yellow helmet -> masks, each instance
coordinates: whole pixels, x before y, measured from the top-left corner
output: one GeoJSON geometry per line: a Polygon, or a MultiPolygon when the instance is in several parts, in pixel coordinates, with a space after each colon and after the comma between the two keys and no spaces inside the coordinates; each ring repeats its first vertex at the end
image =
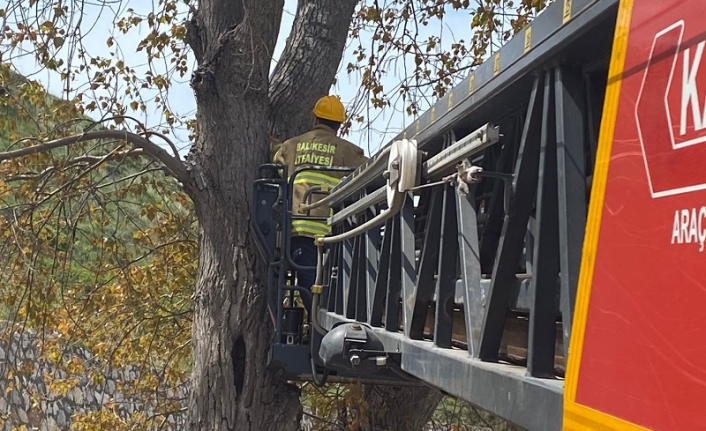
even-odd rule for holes
{"type": "Polygon", "coordinates": [[[316,117],[332,121],[343,123],[346,119],[345,109],[341,101],[337,96],[327,95],[318,100],[314,108],[313,112],[316,117]]]}

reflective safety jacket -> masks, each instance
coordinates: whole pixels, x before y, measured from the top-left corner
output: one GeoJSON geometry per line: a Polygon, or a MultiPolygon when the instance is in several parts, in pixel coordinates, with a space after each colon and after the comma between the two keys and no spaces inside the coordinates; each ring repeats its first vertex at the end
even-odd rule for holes
{"type": "MultiPolygon", "coordinates": [[[[274,163],[287,165],[290,177],[296,169],[303,166],[329,166],[357,168],[367,160],[361,148],[350,142],[338,137],[330,127],[323,125],[316,125],[312,130],[302,135],[290,139],[284,142],[273,157],[274,163]]],[[[342,178],[347,173],[337,172],[327,172],[305,171],[297,175],[293,186],[292,203],[292,215],[307,215],[299,209],[300,205],[308,189],[313,186],[321,186],[321,190],[329,190],[339,184],[342,178]]],[[[324,221],[306,220],[293,220],[292,235],[312,237],[328,235],[330,228],[324,221]]],[[[333,211],[327,206],[312,209],[308,215],[314,216],[327,217],[331,215],[333,211]]],[[[314,202],[323,198],[323,194],[312,194],[308,202],[314,202]]]]}

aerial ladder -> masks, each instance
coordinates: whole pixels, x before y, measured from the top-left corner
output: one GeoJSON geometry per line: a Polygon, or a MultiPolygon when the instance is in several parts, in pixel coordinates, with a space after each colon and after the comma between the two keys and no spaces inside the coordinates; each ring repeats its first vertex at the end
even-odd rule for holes
{"type": "Polygon", "coordinates": [[[382,384],[427,384],[474,404],[528,430],[706,430],[706,351],[701,313],[706,294],[706,71],[700,71],[706,39],[701,0],[558,0],[358,169],[307,166],[290,173],[281,165],[262,165],[254,185],[253,228],[263,255],[269,263],[268,308],[274,327],[269,363],[286,378],[321,383],[354,380],[382,384]],[[326,219],[333,233],[318,239],[317,282],[310,292],[295,285],[297,267],[289,251],[290,226],[294,216],[289,202],[295,177],[308,170],[335,170],[347,173],[340,184],[331,190],[309,189],[306,208],[327,205],[335,211],[326,219]],[[296,296],[312,295],[311,311],[296,305],[296,296]]]}

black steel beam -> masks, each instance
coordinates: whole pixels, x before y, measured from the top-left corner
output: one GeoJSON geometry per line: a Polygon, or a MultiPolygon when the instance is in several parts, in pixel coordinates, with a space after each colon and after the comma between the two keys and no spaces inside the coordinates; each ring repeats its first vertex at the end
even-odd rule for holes
{"type": "Polygon", "coordinates": [[[343,307],[340,311],[341,314],[346,314],[349,307],[349,298],[351,282],[353,275],[354,239],[349,239],[342,242],[342,247],[341,264],[339,272],[339,283],[342,288],[342,303],[343,307]]]}
{"type": "Polygon", "coordinates": [[[349,318],[353,319],[355,318],[357,299],[357,293],[359,282],[361,269],[360,246],[362,242],[361,236],[357,236],[352,239],[350,266],[350,275],[344,288],[344,315],[349,318]]]}
{"type": "Polygon", "coordinates": [[[368,303],[370,306],[368,313],[370,317],[368,322],[373,326],[383,326],[383,316],[388,283],[390,277],[391,250],[392,250],[394,223],[395,225],[394,217],[386,222],[381,248],[379,262],[374,286],[369,291],[368,303]]]}
{"type": "Polygon", "coordinates": [[[538,76],[534,82],[530,98],[513,180],[513,193],[510,214],[506,214],[499,246],[494,266],[482,330],[478,355],[483,360],[496,360],[501,342],[508,308],[510,287],[514,283],[519,260],[522,253],[527,226],[536,192],[538,163],[540,146],[539,142],[542,116],[541,101],[538,93],[542,79],[538,76]]]}
{"type": "Polygon", "coordinates": [[[481,267],[477,221],[477,215],[473,195],[463,196],[455,194],[456,203],[458,234],[458,246],[460,262],[460,283],[462,287],[462,292],[465,324],[467,336],[467,345],[469,353],[473,356],[477,356],[480,344],[480,335],[483,323],[485,311],[485,296],[481,284],[481,267]]]}
{"type": "Polygon", "coordinates": [[[532,271],[533,275],[530,286],[530,310],[527,367],[529,375],[536,377],[550,378],[554,376],[554,366],[556,323],[555,304],[559,267],[558,212],[557,202],[556,149],[554,121],[555,115],[554,109],[551,72],[547,72],[545,78],[540,160],[536,210],[536,219],[534,225],[534,245],[532,271]]]}
{"type": "MultiPolygon", "coordinates": [[[[494,182],[491,195],[486,205],[485,210],[487,214],[480,239],[480,263],[482,273],[491,273],[502,231],[504,216],[504,183],[499,179],[493,179],[494,182]]],[[[523,118],[517,117],[510,128],[502,133],[504,144],[498,162],[491,169],[497,172],[512,173],[515,162],[515,158],[521,139],[523,118]]]]}
{"type": "MultiPolygon", "coordinates": [[[[340,261],[339,254],[340,244],[334,244],[328,249],[326,259],[324,285],[327,287],[323,290],[322,301],[328,311],[335,311],[336,293],[338,287],[337,278],[338,265],[340,261]]],[[[338,229],[334,228],[334,232],[338,229]]]]}
{"type": "Polygon", "coordinates": [[[332,270],[335,265],[332,264],[333,252],[333,247],[328,247],[330,248],[324,250],[323,271],[322,283],[323,287],[320,301],[320,306],[330,311],[329,304],[331,293],[331,289],[334,282],[332,278],[332,270]]]}
{"type": "Polygon", "coordinates": [[[334,311],[342,315],[344,308],[343,284],[345,280],[341,278],[343,265],[342,260],[344,245],[343,243],[338,243],[336,249],[336,256],[338,263],[337,267],[336,280],[336,287],[333,292],[335,293],[333,305],[334,306],[333,311],[334,311]]]}
{"type": "Polygon", "coordinates": [[[367,239],[365,235],[355,237],[354,248],[354,269],[349,295],[349,304],[347,312],[347,317],[356,319],[361,322],[366,322],[367,318],[367,311],[366,300],[367,292],[365,289],[365,285],[367,260],[365,251],[365,247],[367,239]]]}
{"type": "Polygon", "coordinates": [[[581,260],[587,213],[586,190],[586,179],[584,117],[583,113],[584,105],[582,74],[577,70],[560,66],[555,69],[556,123],[559,217],[559,239],[561,251],[561,305],[565,354],[568,358],[570,336],[581,260]]]}
{"type": "Polygon", "coordinates": [[[413,196],[410,192],[406,198],[403,206],[400,212],[400,254],[399,254],[401,274],[401,286],[403,317],[403,324],[404,334],[409,336],[413,312],[414,294],[416,282],[415,249],[415,244],[414,203],[413,196]]]}
{"type": "MultiPolygon", "coordinates": [[[[596,116],[596,105],[601,105],[602,99],[596,100],[593,93],[594,85],[592,81],[592,76],[589,72],[584,75],[585,100],[586,122],[586,137],[588,140],[589,149],[587,162],[586,164],[587,168],[595,165],[597,149],[598,131],[596,119],[600,119],[600,114],[596,116]]],[[[590,168],[586,173],[586,175],[590,175],[592,170],[590,168]]]]}
{"type": "MultiPolygon", "coordinates": [[[[560,431],[562,425],[563,381],[540,379],[525,376],[525,368],[508,364],[488,363],[473,359],[465,351],[457,349],[439,349],[430,342],[410,339],[399,333],[394,333],[373,327],[373,332],[380,338],[386,350],[401,353],[401,367],[403,371],[453,396],[458,397],[501,417],[529,431],[560,431]]],[[[336,323],[350,321],[341,316],[321,311],[319,315],[321,323],[328,329],[336,323]]]]}
{"type": "MultiPolygon", "coordinates": [[[[401,214],[398,214],[392,218],[393,222],[390,231],[391,240],[389,266],[387,282],[387,295],[385,303],[385,325],[386,331],[397,332],[399,323],[399,303],[402,287],[402,259],[400,258],[401,252],[401,214]]],[[[385,235],[387,236],[388,232],[386,228],[385,235]]]]}
{"type": "Polygon", "coordinates": [[[454,306],[455,282],[457,278],[456,270],[459,256],[458,230],[455,195],[456,191],[454,185],[443,185],[444,190],[442,208],[442,216],[440,221],[442,225],[441,236],[441,249],[438,262],[438,275],[436,285],[436,307],[434,333],[434,344],[439,347],[450,348],[452,339],[452,325],[454,306]]]}
{"type": "Polygon", "coordinates": [[[423,339],[424,331],[428,309],[434,294],[434,278],[438,265],[440,243],[443,188],[436,187],[430,190],[430,195],[420,260],[417,276],[414,305],[409,333],[409,337],[415,339],[423,339]]]}
{"type": "MultiPolygon", "coordinates": [[[[364,317],[359,321],[372,322],[372,315],[371,311],[375,297],[374,293],[377,275],[379,258],[377,248],[379,246],[381,238],[380,233],[380,228],[375,228],[366,232],[365,236],[364,247],[365,265],[364,278],[362,288],[358,292],[366,295],[365,302],[365,306],[358,311],[364,312],[364,317]]],[[[368,218],[374,217],[372,211],[368,211],[368,218]]]]}

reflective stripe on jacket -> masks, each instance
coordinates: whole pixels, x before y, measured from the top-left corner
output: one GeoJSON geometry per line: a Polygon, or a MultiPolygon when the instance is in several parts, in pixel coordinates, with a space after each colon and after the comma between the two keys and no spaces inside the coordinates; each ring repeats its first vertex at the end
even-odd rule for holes
{"type": "MultiPolygon", "coordinates": [[[[282,144],[273,158],[274,163],[287,165],[290,177],[296,169],[305,166],[328,166],[357,168],[367,160],[361,148],[346,140],[339,138],[333,130],[327,126],[319,124],[315,126],[311,131],[299,136],[289,139],[282,144]]],[[[294,182],[292,196],[292,215],[306,215],[299,208],[309,187],[318,186],[325,191],[333,188],[340,183],[341,179],[347,173],[320,171],[305,171],[297,174],[294,182]]],[[[292,220],[292,235],[312,237],[328,235],[330,228],[324,221],[310,220],[292,220]]],[[[333,211],[327,206],[310,210],[309,216],[329,217],[333,211]]],[[[315,202],[322,198],[323,194],[312,194],[308,201],[315,202]]]]}

